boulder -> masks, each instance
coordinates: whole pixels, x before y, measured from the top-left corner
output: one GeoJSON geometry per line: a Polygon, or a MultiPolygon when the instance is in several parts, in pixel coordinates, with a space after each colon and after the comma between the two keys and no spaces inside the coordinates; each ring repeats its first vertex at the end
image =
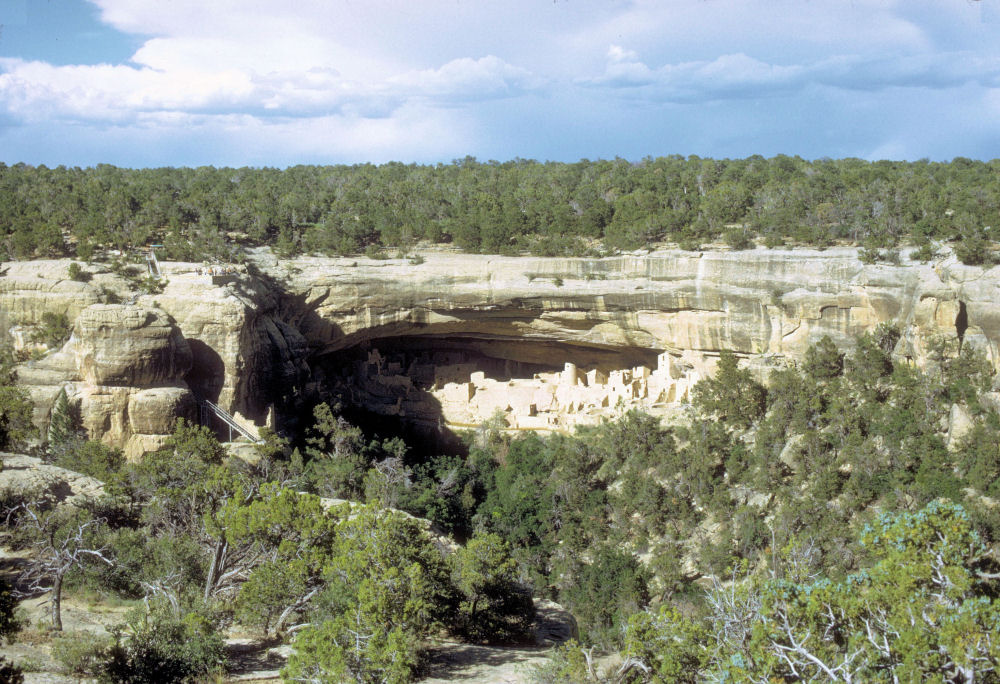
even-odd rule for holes
{"type": "Polygon", "coordinates": [[[133,432],[147,434],[168,434],[172,432],[177,418],[193,421],[197,420],[197,402],[186,385],[167,386],[141,390],[129,396],[127,411],[128,422],[133,432]]]}
{"type": "Polygon", "coordinates": [[[171,383],[182,379],[191,367],[192,359],[190,347],[179,330],[162,310],[150,307],[115,304],[97,304],[84,309],[75,321],[72,344],[79,373],[87,383],[94,385],[143,387],[159,383],[171,383]]]}

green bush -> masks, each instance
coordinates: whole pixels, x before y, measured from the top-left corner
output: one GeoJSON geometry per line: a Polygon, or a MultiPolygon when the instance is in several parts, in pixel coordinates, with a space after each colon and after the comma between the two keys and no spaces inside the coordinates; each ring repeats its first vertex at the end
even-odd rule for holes
{"type": "Polygon", "coordinates": [[[750,235],[746,229],[740,228],[736,228],[728,231],[724,234],[724,241],[734,250],[743,250],[754,248],[754,243],[750,235]]]}
{"type": "Polygon", "coordinates": [[[975,233],[973,234],[964,236],[954,247],[954,252],[956,256],[963,264],[980,266],[985,265],[991,265],[996,261],[990,247],[989,243],[981,234],[975,233]]]}
{"type": "Polygon", "coordinates": [[[77,262],[70,262],[67,272],[70,279],[79,282],[89,282],[92,277],[91,273],[83,270],[77,262]]]}
{"type": "Polygon", "coordinates": [[[114,644],[114,640],[109,636],[104,636],[89,632],[65,633],[54,638],[51,648],[51,653],[54,659],[58,662],[71,674],[98,677],[104,670],[108,661],[110,648],[114,644]]]}
{"type": "Polygon", "coordinates": [[[5,639],[11,642],[15,634],[24,627],[24,617],[18,610],[18,601],[13,593],[12,588],[6,579],[0,577],[0,644],[5,639]]]}
{"type": "Polygon", "coordinates": [[[737,427],[746,428],[763,415],[766,408],[766,389],[756,381],[748,370],[739,368],[736,356],[731,351],[722,351],[714,377],[699,381],[693,391],[693,404],[706,415],[713,415],[725,422],[737,427]]]}
{"type": "Polygon", "coordinates": [[[918,248],[910,253],[910,259],[914,261],[927,262],[933,259],[937,256],[937,253],[930,241],[923,241],[918,244],[918,248]]]}
{"type": "Polygon", "coordinates": [[[109,657],[101,677],[111,682],[133,684],[180,682],[195,680],[223,670],[225,665],[224,640],[212,622],[198,613],[189,613],[180,618],[176,617],[164,606],[155,606],[150,613],[134,612],[122,630],[116,634],[116,642],[109,650],[109,657]]]}
{"type": "Polygon", "coordinates": [[[89,440],[71,444],[69,448],[62,450],[53,463],[63,468],[88,475],[104,482],[108,482],[122,467],[126,463],[121,450],[111,448],[97,441],[89,440]]]}
{"type": "Polygon", "coordinates": [[[57,314],[52,312],[46,311],[41,316],[40,326],[34,332],[32,336],[32,341],[45,343],[50,348],[60,347],[69,337],[71,332],[71,326],[68,317],[65,313],[61,313],[57,314]]]}

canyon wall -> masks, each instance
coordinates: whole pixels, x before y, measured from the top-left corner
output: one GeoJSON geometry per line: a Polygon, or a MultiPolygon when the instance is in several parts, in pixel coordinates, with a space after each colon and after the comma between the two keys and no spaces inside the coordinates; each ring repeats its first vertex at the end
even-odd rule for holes
{"type": "Polygon", "coordinates": [[[43,429],[58,388],[66,386],[89,433],[137,455],[161,442],[175,416],[196,417],[197,401],[207,399],[261,424],[272,405],[289,416],[332,387],[381,413],[455,424],[475,422],[500,409],[513,426],[545,428],[590,422],[622,402],[655,411],[682,401],[691,385],[711,372],[720,350],[733,350],[764,378],[770,368],[801,359],[807,347],[826,334],[843,347],[880,322],[894,322],[903,333],[895,354],[921,365],[942,341],[979,347],[996,366],[1000,341],[1000,270],[963,266],[948,254],[931,263],[862,264],[855,249],[658,252],[602,258],[503,257],[427,251],[412,259],[320,258],[275,259],[267,250],[253,251],[248,266],[209,271],[198,264],[163,263],[162,292],[138,295],[135,278],[92,265],[87,283],[68,279],[68,261],[7,263],[0,271],[0,324],[26,355],[31,351],[30,335],[46,312],[65,313],[73,325],[71,338],[59,350],[36,349],[38,359],[20,364],[19,374],[36,404],[36,420],[43,429]],[[427,359],[438,347],[458,355],[447,363],[427,359]],[[405,352],[417,340],[423,357],[405,352]]]}

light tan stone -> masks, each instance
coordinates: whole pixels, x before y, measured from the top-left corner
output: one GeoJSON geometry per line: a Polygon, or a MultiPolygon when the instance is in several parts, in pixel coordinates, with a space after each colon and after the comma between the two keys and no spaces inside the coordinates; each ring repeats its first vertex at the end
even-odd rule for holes
{"type": "Polygon", "coordinates": [[[170,322],[163,311],[142,306],[95,304],[81,311],[75,322],[72,344],[78,370],[85,381],[94,385],[147,386],[157,383],[178,381],[191,369],[191,350],[179,329],[170,322]]]}
{"type": "Polygon", "coordinates": [[[188,387],[182,386],[159,387],[138,391],[128,397],[128,422],[132,431],[147,434],[168,434],[172,432],[177,418],[183,418],[188,421],[196,421],[198,416],[196,402],[188,387]]]}

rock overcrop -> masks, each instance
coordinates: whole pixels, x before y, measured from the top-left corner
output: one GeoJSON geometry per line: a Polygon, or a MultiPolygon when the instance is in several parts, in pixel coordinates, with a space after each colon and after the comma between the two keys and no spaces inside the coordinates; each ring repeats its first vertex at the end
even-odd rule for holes
{"type": "MultiPolygon", "coordinates": [[[[440,339],[475,340],[475,352],[509,364],[545,366],[545,373],[561,373],[566,362],[577,367],[577,380],[529,373],[521,385],[493,384],[476,369],[428,388],[440,393],[435,402],[475,404],[470,421],[495,403],[524,404],[523,425],[541,427],[568,422],[549,415],[571,405],[580,418],[595,408],[614,410],[610,394],[644,395],[650,404],[681,400],[696,379],[710,375],[721,350],[733,350],[763,379],[772,368],[802,360],[807,347],[826,335],[846,349],[858,335],[888,321],[902,332],[895,354],[918,365],[927,364],[942,341],[977,348],[996,366],[1000,360],[1000,269],[963,266],[951,255],[926,263],[862,264],[855,248],[760,250],[688,252],[668,250],[600,258],[537,258],[421,252],[422,260],[302,257],[280,261],[264,250],[251,254],[252,268],[235,268],[222,280],[193,264],[162,262],[162,291],[154,295],[131,294],[118,276],[101,272],[88,284],[66,279],[67,261],[10,263],[0,275],[0,324],[31,330],[45,312],[64,313],[73,321],[73,335],[65,346],[19,368],[20,377],[36,405],[35,420],[44,431],[55,395],[65,386],[90,436],[128,449],[133,457],[161,442],[177,417],[197,418],[197,400],[209,400],[260,425],[274,406],[280,420],[296,420],[332,380],[317,371],[318,363],[359,346],[377,349],[386,341],[419,338],[432,350],[440,339]],[[651,361],[615,365],[606,359],[614,351],[649,351],[651,361]],[[103,303],[108,287],[118,292],[123,304],[103,303]],[[671,368],[664,376],[656,357],[663,354],[671,368]]],[[[382,374],[379,384],[422,386],[409,367],[382,374]]]]}

